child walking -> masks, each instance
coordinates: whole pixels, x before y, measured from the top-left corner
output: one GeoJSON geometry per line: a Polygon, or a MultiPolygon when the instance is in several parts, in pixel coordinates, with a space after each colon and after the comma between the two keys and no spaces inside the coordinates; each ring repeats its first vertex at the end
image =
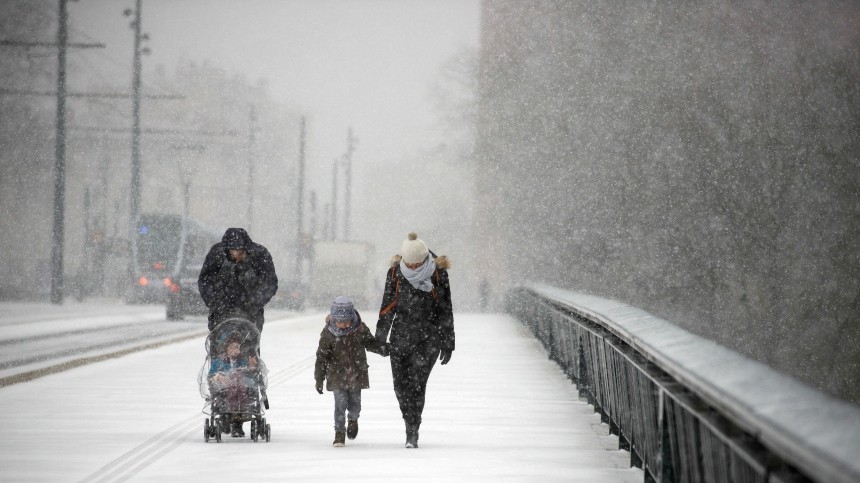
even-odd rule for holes
{"type": "Polygon", "coordinates": [[[322,330],[316,355],[315,372],[316,389],[319,394],[323,394],[323,381],[327,380],[326,389],[334,392],[334,420],[335,438],[332,446],[341,447],[345,445],[345,436],[354,440],[358,432],[358,420],[361,409],[361,390],[369,388],[368,364],[365,349],[388,357],[388,346],[383,342],[379,342],[362,321],[351,300],[344,296],[337,296],[332,303],[330,313],[326,318],[325,328],[322,330]],[[348,423],[344,414],[348,414],[348,423]]]}

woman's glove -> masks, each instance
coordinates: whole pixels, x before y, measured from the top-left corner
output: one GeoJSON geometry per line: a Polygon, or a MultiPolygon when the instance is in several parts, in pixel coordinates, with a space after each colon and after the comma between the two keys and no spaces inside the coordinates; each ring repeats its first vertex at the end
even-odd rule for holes
{"type": "Polygon", "coordinates": [[[321,396],[323,393],[323,382],[321,381],[316,381],[316,390],[321,396]]]}
{"type": "Polygon", "coordinates": [[[450,360],[453,351],[446,349],[442,349],[440,355],[440,360],[442,365],[443,365],[447,364],[450,360]]]}

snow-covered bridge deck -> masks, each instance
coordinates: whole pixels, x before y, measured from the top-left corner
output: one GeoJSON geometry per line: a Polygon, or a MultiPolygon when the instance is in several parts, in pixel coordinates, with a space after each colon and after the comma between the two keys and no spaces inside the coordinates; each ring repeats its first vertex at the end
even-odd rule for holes
{"type": "Polygon", "coordinates": [[[135,353],[0,389],[0,480],[81,481],[248,481],[432,481],[643,481],[643,471],[629,467],[630,453],[618,450],[618,442],[591,407],[578,400],[576,390],[521,323],[502,315],[456,314],[457,350],[448,366],[436,366],[430,380],[419,449],[404,449],[404,429],[392,388],[388,360],[369,353],[371,389],[364,391],[359,437],[342,448],[333,448],[332,395],[318,395],[313,388],[313,357],[323,320],[318,316],[269,321],[263,333],[262,355],[269,367],[271,408],[266,415],[272,427],[272,442],[253,442],[247,438],[203,443],[202,400],[197,392],[196,376],[204,357],[203,340],[191,340],[135,353]]]}

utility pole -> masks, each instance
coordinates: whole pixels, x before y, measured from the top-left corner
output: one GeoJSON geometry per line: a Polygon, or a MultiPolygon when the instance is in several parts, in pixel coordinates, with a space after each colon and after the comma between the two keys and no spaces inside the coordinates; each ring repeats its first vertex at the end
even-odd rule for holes
{"type": "Polygon", "coordinates": [[[317,208],[317,195],[315,191],[311,191],[309,200],[310,204],[310,225],[309,229],[310,239],[313,242],[316,238],[317,221],[318,217],[317,208]]]}
{"type": "Polygon", "coordinates": [[[354,138],[351,126],[348,130],[347,143],[347,150],[343,157],[346,170],[345,177],[345,192],[344,225],[344,240],[349,241],[350,239],[351,215],[351,197],[352,175],[352,155],[354,151],[356,139],[354,138]]]}
{"type": "Polygon", "coordinates": [[[324,219],[321,230],[322,231],[321,235],[322,239],[327,240],[332,240],[330,223],[331,215],[330,203],[325,203],[323,210],[323,215],[324,219]]]}
{"type": "Polygon", "coordinates": [[[335,159],[333,163],[332,186],[331,214],[330,219],[331,226],[330,239],[336,242],[337,238],[337,200],[338,174],[339,160],[335,159]]]}
{"type": "MultiPolygon", "coordinates": [[[[317,195],[315,191],[311,190],[309,199],[310,207],[310,215],[308,235],[306,237],[308,244],[308,250],[306,254],[309,262],[309,267],[313,267],[314,263],[315,255],[316,231],[318,215],[317,212],[317,195]]],[[[302,283],[301,279],[296,282],[302,283]]]]}
{"type": "Polygon", "coordinates": [[[190,215],[190,180],[186,179],[183,183],[183,223],[190,215]]]}
{"type": "Polygon", "coordinates": [[[296,250],[295,279],[298,283],[302,280],[303,242],[303,236],[302,232],[304,203],[303,202],[303,191],[305,163],[305,146],[306,124],[305,117],[302,116],[300,126],[300,136],[298,166],[297,193],[296,235],[296,250]]]}
{"type": "Polygon", "coordinates": [[[64,287],[64,208],[65,186],[65,107],[66,73],[67,12],[67,0],[59,0],[58,33],[57,43],[58,49],[57,100],[55,152],[53,221],[53,234],[51,264],[51,303],[56,304],[62,304],[64,287]]]}
{"type": "Polygon", "coordinates": [[[249,126],[248,153],[248,195],[247,218],[247,223],[248,231],[251,231],[253,220],[254,179],[255,158],[254,153],[256,126],[256,117],[254,105],[250,105],[249,126]]]}
{"type": "MultiPolygon", "coordinates": [[[[134,13],[135,17],[131,25],[134,31],[133,71],[132,86],[132,113],[131,168],[130,213],[130,239],[132,251],[132,263],[130,267],[135,274],[138,270],[137,263],[137,247],[135,234],[139,217],[140,201],[140,101],[141,79],[141,43],[148,38],[141,31],[141,18],[142,0],[137,0],[134,13]]],[[[127,16],[132,15],[131,11],[127,9],[124,13],[127,16]]]]}

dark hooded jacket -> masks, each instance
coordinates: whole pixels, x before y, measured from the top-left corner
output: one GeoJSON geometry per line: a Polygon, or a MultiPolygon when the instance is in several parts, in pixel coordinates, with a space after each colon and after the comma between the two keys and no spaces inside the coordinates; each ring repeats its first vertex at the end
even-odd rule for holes
{"type": "Polygon", "coordinates": [[[225,232],[221,242],[212,246],[206,257],[198,279],[199,292],[206,305],[210,309],[209,328],[213,329],[216,321],[227,314],[239,311],[245,312],[261,331],[263,323],[263,308],[277,291],[278,281],[271,255],[265,247],[253,242],[245,230],[240,228],[230,228],[225,232]],[[246,258],[238,263],[229,258],[228,249],[240,248],[246,250],[246,258]]]}
{"type": "Polygon", "coordinates": [[[386,350],[384,342],[378,342],[365,323],[361,321],[360,316],[356,317],[355,324],[359,324],[357,330],[344,336],[339,337],[333,334],[329,327],[331,323],[330,314],[326,319],[326,327],[321,331],[316,357],[315,369],[314,373],[317,384],[321,385],[324,379],[326,383],[326,390],[342,390],[369,389],[368,364],[366,354],[366,349],[384,356],[386,350]]]}

